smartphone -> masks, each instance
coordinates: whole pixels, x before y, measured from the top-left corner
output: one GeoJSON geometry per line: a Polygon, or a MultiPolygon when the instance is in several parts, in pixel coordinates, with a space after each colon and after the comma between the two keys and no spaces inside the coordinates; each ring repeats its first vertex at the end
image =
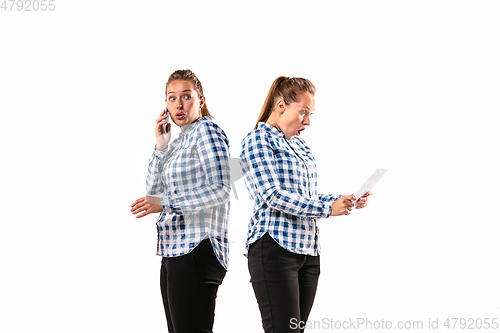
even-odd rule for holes
{"type": "MultiPolygon", "coordinates": [[[[167,104],[165,107],[165,108],[166,113],[167,117],[165,120],[168,124],[169,118],[169,112],[167,108],[167,104]]],[[[167,124],[165,124],[163,125],[165,133],[167,133],[167,124]]]]}

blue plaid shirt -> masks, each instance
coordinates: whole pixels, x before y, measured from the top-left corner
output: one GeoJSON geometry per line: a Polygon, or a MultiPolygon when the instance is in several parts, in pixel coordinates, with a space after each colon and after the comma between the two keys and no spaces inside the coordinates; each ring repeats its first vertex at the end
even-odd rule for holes
{"type": "Polygon", "coordinates": [[[250,220],[246,244],[247,254],[249,246],[260,238],[267,232],[279,244],[285,249],[294,253],[316,256],[320,254],[318,220],[322,217],[326,218],[330,216],[332,202],[338,199],[342,195],[325,195],[317,193],[317,172],[315,160],[304,140],[296,136],[288,140],[281,131],[266,123],[259,122],[257,129],[250,132],[242,141],[241,162],[246,186],[253,204],[253,214],[250,220]]]}
{"type": "Polygon", "coordinates": [[[160,215],[157,222],[158,239],[157,248],[157,255],[167,257],[175,257],[190,253],[204,238],[209,238],[216,256],[223,267],[227,270],[229,246],[227,232],[227,225],[230,203],[229,143],[225,133],[218,125],[213,122],[211,117],[204,117],[184,127],[178,138],[169,144],[168,148],[163,151],[155,150],[150,158],[146,183],[147,195],[159,196],[164,210],[160,215]]]}

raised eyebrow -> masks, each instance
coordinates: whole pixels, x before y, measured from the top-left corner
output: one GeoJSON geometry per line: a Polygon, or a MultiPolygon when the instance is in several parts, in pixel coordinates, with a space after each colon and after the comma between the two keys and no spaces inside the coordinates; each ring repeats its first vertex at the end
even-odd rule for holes
{"type": "MultiPolygon", "coordinates": [[[[191,92],[191,90],[187,89],[189,90],[185,90],[181,92],[183,93],[188,92],[191,92]]],[[[169,91],[171,92],[167,92],[167,96],[169,94],[176,93],[173,91],[169,91]]]]}

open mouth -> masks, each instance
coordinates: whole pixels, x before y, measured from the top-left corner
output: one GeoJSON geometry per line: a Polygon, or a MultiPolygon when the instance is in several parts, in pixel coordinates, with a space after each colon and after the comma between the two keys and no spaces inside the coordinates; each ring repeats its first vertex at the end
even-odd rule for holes
{"type": "Polygon", "coordinates": [[[296,132],[296,134],[298,137],[302,131],[306,129],[304,128],[302,128],[300,129],[296,132]]]}
{"type": "Polygon", "coordinates": [[[175,114],[175,118],[178,119],[184,119],[186,116],[186,114],[181,112],[179,112],[175,114]]]}

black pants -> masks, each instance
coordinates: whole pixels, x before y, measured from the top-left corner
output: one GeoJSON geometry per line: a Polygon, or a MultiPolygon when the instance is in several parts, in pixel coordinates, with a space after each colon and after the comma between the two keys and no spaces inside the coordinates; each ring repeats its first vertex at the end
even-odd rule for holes
{"type": "Polygon", "coordinates": [[[320,263],[319,256],[300,255],[287,251],[274,241],[267,232],[263,237],[250,246],[248,257],[248,262],[251,281],[260,309],[264,329],[266,333],[297,332],[304,332],[298,328],[304,325],[299,325],[300,321],[306,322],[314,301],[320,270],[320,263]]]}
{"type": "Polygon", "coordinates": [[[174,333],[212,332],[214,320],[215,304],[218,288],[225,276],[226,272],[217,259],[213,250],[209,239],[205,239],[189,254],[177,257],[163,257],[161,266],[160,283],[161,290],[169,332],[174,333]]]}

